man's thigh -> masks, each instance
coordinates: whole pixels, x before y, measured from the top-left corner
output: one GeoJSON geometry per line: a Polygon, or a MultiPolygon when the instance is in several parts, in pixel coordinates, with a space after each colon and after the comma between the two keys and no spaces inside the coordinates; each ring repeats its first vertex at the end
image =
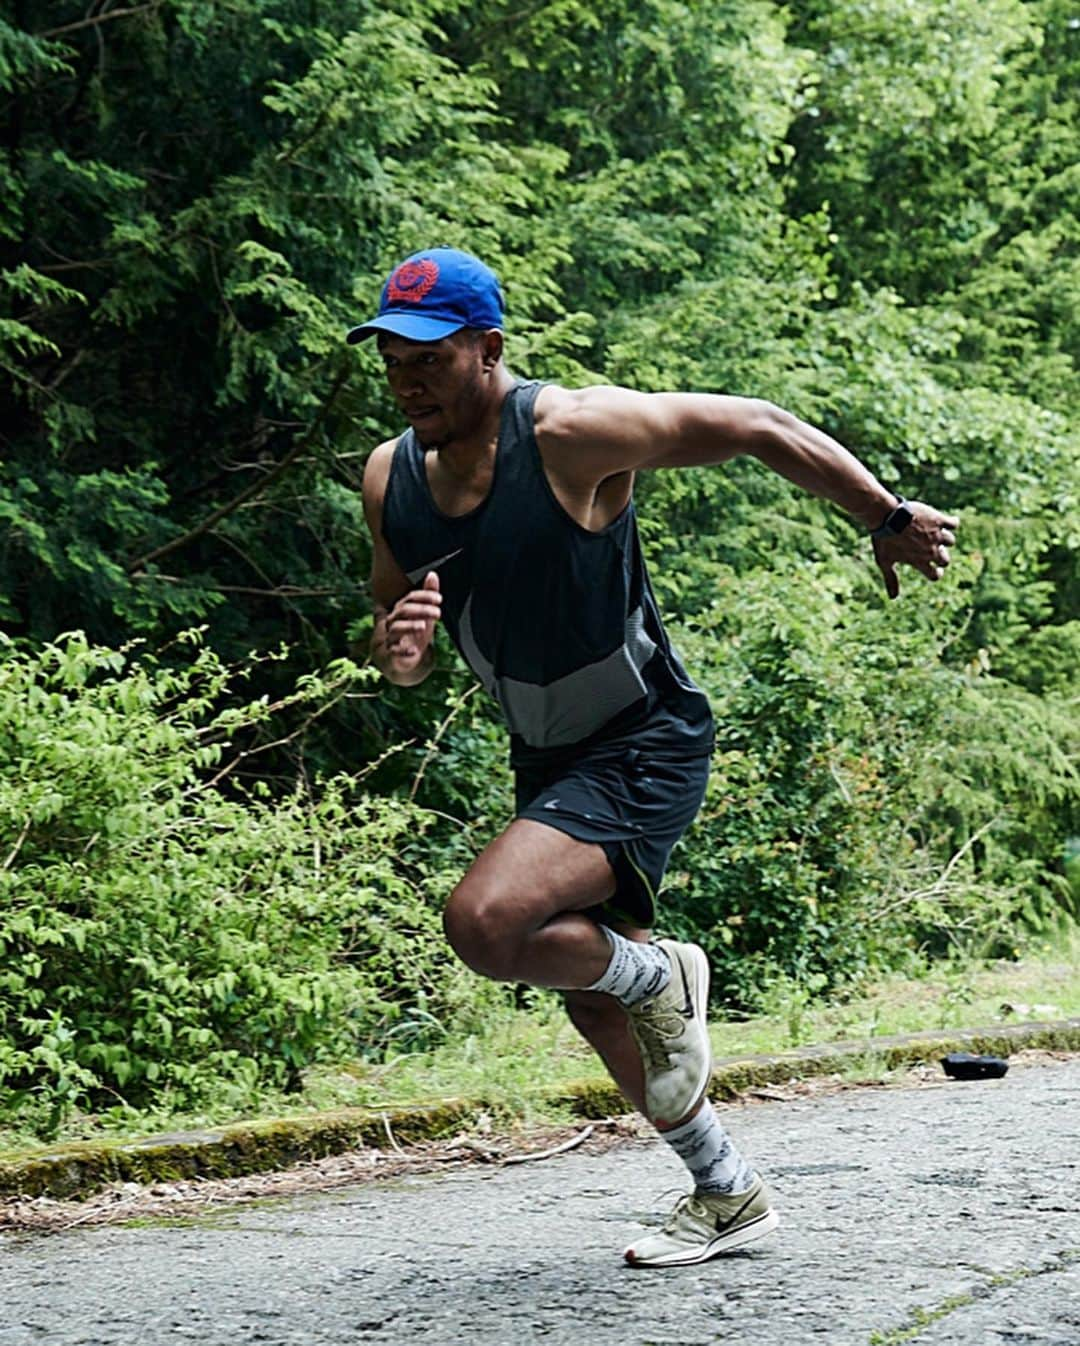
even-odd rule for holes
{"type": "Polygon", "coordinates": [[[561,912],[580,911],[600,905],[614,894],[616,882],[609,858],[601,844],[581,841],[557,829],[530,819],[516,819],[482,851],[458,886],[458,892],[484,905],[497,904],[510,920],[516,918],[524,924],[538,926],[561,912]]]}
{"type": "Polygon", "coordinates": [[[709,767],[709,757],[669,758],[627,747],[619,754],[585,756],[556,770],[539,771],[517,768],[517,821],[532,821],[560,831],[582,843],[597,845],[605,852],[616,882],[614,891],[597,910],[587,912],[595,920],[609,926],[618,921],[639,929],[654,926],[656,907],[672,849],[697,812],[705,792],[709,767]]]}

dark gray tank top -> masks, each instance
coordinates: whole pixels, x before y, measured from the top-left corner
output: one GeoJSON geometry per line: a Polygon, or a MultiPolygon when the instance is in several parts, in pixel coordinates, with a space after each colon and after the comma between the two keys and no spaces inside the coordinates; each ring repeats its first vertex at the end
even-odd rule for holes
{"type": "Polygon", "coordinates": [[[541,384],[518,382],[503,404],[492,485],[484,501],[467,515],[447,516],[436,506],[427,478],[424,450],[410,429],[400,438],[394,454],[384,502],[382,529],[391,553],[414,585],[435,569],[443,595],[442,621],[469,667],[500,706],[511,731],[514,760],[518,762],[631,740],[633,746],[676,756],[707,754],[712,745],[712,721],[705,695],[692,683],[666,636],[645,570],[632,502],[605,530],[593,533],[576,523],[558,502],[547,479],[533,429],[533,409],[541,384]]]}

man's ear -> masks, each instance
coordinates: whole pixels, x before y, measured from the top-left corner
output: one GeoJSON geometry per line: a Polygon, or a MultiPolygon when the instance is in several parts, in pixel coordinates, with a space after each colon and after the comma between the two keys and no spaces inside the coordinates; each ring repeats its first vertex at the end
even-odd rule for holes
{"type": "Polygon", "coordinates": [[[503,351],[503,332],[498,329],[490,329],[482,332],[480,341],[483,367],[487,370],[492,370],[497,366],[502,357],[503,351]]]}

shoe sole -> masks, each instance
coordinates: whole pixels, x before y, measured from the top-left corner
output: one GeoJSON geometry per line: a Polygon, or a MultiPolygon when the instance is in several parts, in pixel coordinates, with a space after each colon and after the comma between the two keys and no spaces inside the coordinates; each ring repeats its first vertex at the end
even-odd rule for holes
{"type": "Polygon", "coordinates": [[[703,1071],[696,1084],[692,1099],[686,1106],[679,1109],[679,1115],[671,1118],[650,1117],[651,1122],[674,1126],[692,1114],[706,1094],[712,1073],[712,1052],[707,1023],[707,1014],[710,973],[708,961],[703,950],[694,944],[680,945],[674,941],[662,940],[657,942],[669,951],[669,957],[676,957],[673,950],[689,950],[684,961],[690,964],[692,987],[691,994],[694,1002],[695,1018],[701,1029],[705,1050],[703,1071]]]}
{"type": "Polygon", "coordinates": [[[742,1248],[766,1236],[778,1227],[779,1220],[775,1211],[769,1209],[761,1215],[732,1231],[722,1234],[702,1245],[643,1260],[634,1257],[632,1248],[628,1248],[624,1254],[624,1259],[630,1266],[646,1268],[694,1265],[742,1248]]]}

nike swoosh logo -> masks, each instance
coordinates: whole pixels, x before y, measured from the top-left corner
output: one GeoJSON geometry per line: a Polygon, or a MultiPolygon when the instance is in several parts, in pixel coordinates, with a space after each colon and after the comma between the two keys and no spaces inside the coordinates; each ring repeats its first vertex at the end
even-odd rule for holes
{"type": "MultiPolygon", "coordinates": [[[[732,1225],[739,1219],[743,1212],[751,1203],[757,1193],[752,1188],[747,1199],[728,1220],[723,1220],[721,1215],[717,1215],[715,1225],[718,1232],[722,1232],[732,1225]]],[[[747,1228],[765,1218],[765,1211],[757,1219],[749,1223],[747,1228]]]]}
{"type": "Polygon", "coordinates": [[[427,574],[437,569],[464,552],[465,548],[461,547],[441,557],[426,563],[406,573],[408,577],[414,583],[419,581],[427,574]]]}
{"type": "Polygon", "coordinates": [[[441,557],[426,564],[424,570],[429,571],[439,568],[448,561],[463,553],[465,548],[461,547],[441,557]]]}
{"type": "Polygon", "coordinates": [[[691,1019],[695,1017],[694,1007],[685,969],[681,961],[679,965],[684,991],[685,1002],[681,1013],[684,1018],[691,1019]]]}

